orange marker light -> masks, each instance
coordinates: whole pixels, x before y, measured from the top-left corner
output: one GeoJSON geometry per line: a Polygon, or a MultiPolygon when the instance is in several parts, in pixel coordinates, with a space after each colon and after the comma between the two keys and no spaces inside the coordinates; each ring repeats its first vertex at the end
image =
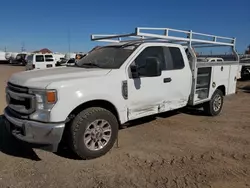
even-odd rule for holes
{"type": "Polygon", "coordinates": [[[54,91],[47,91],[46,94],[47,98],[47,102],[50,103],[55,103],[56,101],[56,92],[54,91]]]}

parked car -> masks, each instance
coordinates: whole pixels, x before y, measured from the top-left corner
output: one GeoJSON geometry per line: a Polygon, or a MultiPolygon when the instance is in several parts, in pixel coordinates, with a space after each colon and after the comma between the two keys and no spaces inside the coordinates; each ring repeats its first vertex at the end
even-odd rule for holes
{"type": "Polygon", "coordinates": [[[76,57],[76,53],[66,53],[64,57],[67,61],[68,60],[76,57]]]}
{"type": "Polygon", "coordinates": [[[52,54],[56,62],[60,62],[63,58],[64,60],[65,54],[55,53],[54,53],[52,54]]]}
{"type": "Polygon", "coordinates": [[[245,54],[240,60],[240,64],[242,65],[241,70],[241,78],[243,79],[245,79],[249,78],[250,80],[250,54],[245,54]]]}
{"type": "Polygon", "coordinates": [[[16,57],[13,61],[12,64],[20,64],[26,66],[27,62],[26,60],[26,56],[30,55],[26,53],[19,53],[19,55],[18,53],[16,57]]]}

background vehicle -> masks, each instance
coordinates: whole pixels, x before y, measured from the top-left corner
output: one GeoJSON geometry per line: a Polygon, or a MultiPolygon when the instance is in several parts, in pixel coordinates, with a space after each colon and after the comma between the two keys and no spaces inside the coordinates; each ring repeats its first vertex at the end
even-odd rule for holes
{"type": "Polygon", "coordinates": [[[32,54],[27,57],[27,59],[26,70],[41,69],[43,69],[55,67],[56,63],[56,62],[52,54],[32,54]]]}
{"type": "Polygon", "coordinates": [[[16,52],[12,52],[10,58],[9,59],[9,63],[12,64],[13,64],[16,58],[16,56],[19,54],[16,52]]]}
{"type": "MultiPolygon", "coordinates": [[[[223,106],[224,96],[236,93],[237,74],[239,67],[239,57],[235,50],[235,39],[167,28],[136,28],[135,33],[123,35],[92,35],[93,41],[115,42],[94,50],[77,62],[77,66],[31,71],[13,74],[9,80],[6,90],[7,107],[4,112],[6,123],[14,136],[27,142],[49,145],[52,151],[56,151],[59,143],[66,138],[67,142],[74,152],[81,157],[86,159],[99,157],[105,154],[113,147],[118,135],[119,125],[143,117],[181,108],[187,106],[202,106],[206,114],[212,116],[219,115],[223,106]],[[221,62],[197,62],[197,56],[194,49],[209,46],[207,45],[228,47],[234,52],[221,62]],[[212,39],[203,40],[194,37],[195,35],[212,39]],[[180,37],[179,33],[187,34],[187,37],[180,37]],[[161,32],[165,34],[155,34],[155,31],[161,32]]],[[[36,55],[31,60],[40,60],[46,58],[36,55]]]]}
{"type": "Polygon", "coordinates": [[[64,60],[65,54],[58,53],[54,53],[52,54],[56,62],[56,63],[61,61],[63,58],[64,60]]]}
{"type": "Polygon", "coordinates": [[[223,62],[224,61],[223,58],[213,57],[201,57],[196,59],[198,60],[196,61],[201,62],[223,62]]]}
{"type": "Polygon", "coordinates": [[[64,57],[67,61],[68,60],[76,57],[76,53],[66,53],[64,57]]]}
{"type": "Polygon", "coordinates": [[[11,56],[11,52],[6,52],[5,54],[5,58],[8,62],[11,56]]]}
{"type": "Polygon", "coordinates": [[[1,51],[0,52],[0,61],[6,61],[5,54],[6,56],[6,53],[1,51]]]}
{"type": "Polygon", "coordinates": [[[78,61],[86,56],[88,54],[76,54],[76,57],[75,58],[71,58],[67,60],[68,59],[64,59],[59,62],[56,63],[56,66],[74,66],[76,63],[78,61]]]}
{"type": "Polygon", "coordinates": [[[250,54],[245,54],[245,55],[241,57],[240,61],[241,67],[242,65],[241,70],[241,78],[243,79],[247,79],[249,78],[250,80],[250,54]]]}
{"type": "Polygon", "coordinates": [[[28,53],[25,52],[17,54],[16,58],[12,61],[12,64],[20,64],[25,66],[27,64],[26,57],[28,55],[30,55],[28,53]]]}

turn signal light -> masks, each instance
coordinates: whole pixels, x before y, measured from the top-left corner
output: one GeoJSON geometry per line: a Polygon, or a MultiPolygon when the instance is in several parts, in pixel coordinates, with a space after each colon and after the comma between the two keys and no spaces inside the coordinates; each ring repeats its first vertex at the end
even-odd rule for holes
{"type": "Polygon", "coordinates": [[[56,95],[56,91],[47,91],[46,94],[47,98],[47,102],[50,103],[55,103],[57,99],[56,95]]]}

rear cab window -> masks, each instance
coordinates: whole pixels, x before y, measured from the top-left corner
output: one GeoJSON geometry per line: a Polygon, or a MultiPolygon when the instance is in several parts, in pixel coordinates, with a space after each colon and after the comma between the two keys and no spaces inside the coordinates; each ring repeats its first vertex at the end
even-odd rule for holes
{"type": "Polygon", "coordinates": [[[165,70],[178,70],[183,69],[185,65],[184,61],[183,56],[179,48],[177,47],[163,47],[166,64],[165,62],[165,70]]]}

